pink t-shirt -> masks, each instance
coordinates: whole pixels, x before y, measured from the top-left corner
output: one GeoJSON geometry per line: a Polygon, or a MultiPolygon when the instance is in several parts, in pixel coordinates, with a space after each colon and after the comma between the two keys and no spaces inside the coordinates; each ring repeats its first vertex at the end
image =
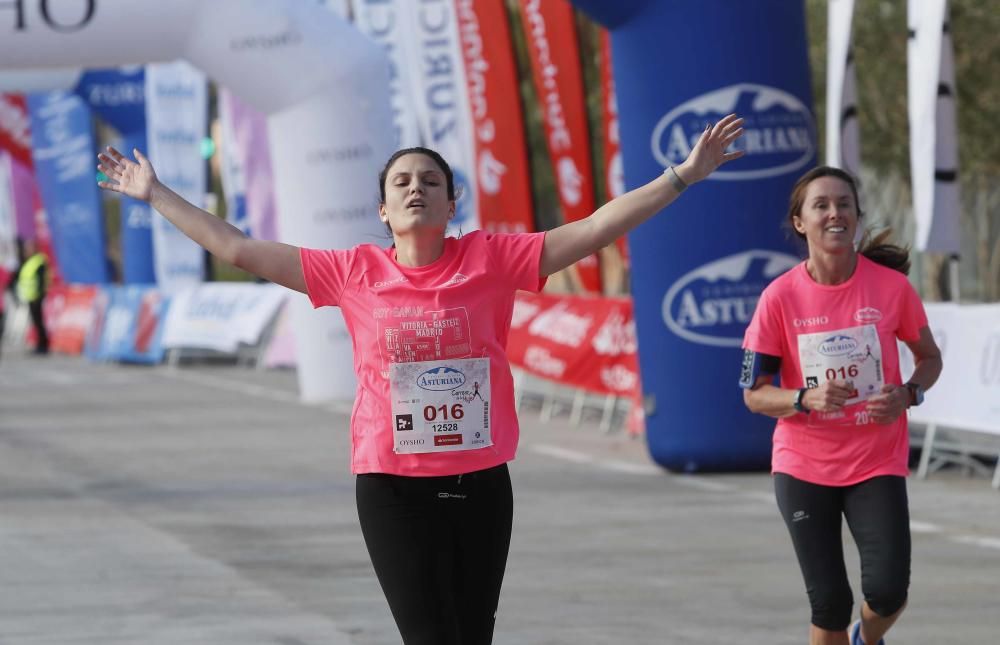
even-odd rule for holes
{"type": "Polygon", "coordinates": [[[340,306],[353,341],[354,367],[359,381],[352,416],[352,472],[424,476],[455,475],[497,466],[513,459],[519,437],[511,372],[505,351],[516,290],[540,291],[546,280],[539,275],[544,233],[497,235],[476,231],[457,238],[446,238],[442,256],[428,266],[409,268],[395,262],[395,248],[383,249],[374,245],[361,245],[348,250],[301,250],[301,260],[310,300],[315,307],[340,306]],[[484,448],[417,454],[395,453],[389,377],[391,363],[488,357],[490,397],[489,417],[493,445],[484,448]],[[434,342],[423,342],[413,331],[433,325],[439,330],[434,342]]]}
{"type": "MultiPolygon", "coordinates": [[[[810,277],[803,262],[774,280],[763,292],[744,338],[744,349],[781,357],[780,380],[782,388],[797,389],[806,386],[802,364],[803,357],[820,379],[863,380],[858,374],[880,369],[884,383],[902,384],[896,340],[915,341],[928,322],[921,300],[904,275],[859,255],[855,273],[844,283],[832,286],[820,285],[810,277]]],[[[845,408],[843,414],[801,413],[778,420],[773,437],[772,469],[812,483],[835,486],[851,485],[878,475],[907,475],[909,450],[906,414],[889,425],[868,423],[864,400],[845,408]]]]}

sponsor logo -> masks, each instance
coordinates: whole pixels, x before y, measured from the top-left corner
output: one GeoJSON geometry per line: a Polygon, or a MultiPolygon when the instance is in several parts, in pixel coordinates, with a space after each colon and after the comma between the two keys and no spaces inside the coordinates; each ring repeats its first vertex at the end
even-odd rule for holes
{"type": "Polygon", "coordinates": [[[438,446],[461,445],[463,442],[463,438],[461,434],[448,434],[446,435],[438,435],[434,437],[434,445],[438,446]]]}
{"type": "Polygon", "coordinates": [[[615,366],[601,368],[600,375],[601,382],[609,388],[616,391],[625,392],[635,389],[638,384],[638,375],[633,371],[621,365],[613,365],[615,366]]]}
{"type": "Polygon", "coordinates": [[[823,340],[818,347],[818,351],[822,354],[828,356],[840,356],[849,354],[858,348],[858,342],[854,339],[848,336],[842,335],[836,335],[823,340]]]}
{"type": "Polygon", "coordinates": [[[804,511],[800,510],[794,512],[792,518],[792,522],[797,522],[810,518],[809,514],[804,511]]]}
{"type": "Polygon", "coordinates": [[[400,276],[393,279],[385,281],[378,281],[373,283],[372,287],[378,289],[383,288],[402,283],[407,282],[407,278],[404,276],[400,276]]]}
{"type": "Polygon", "coordinates": [[[592,318],[588,316],[583,316],[570,311],[566,303],[561,302],[542,312],[529,324],[529,331],[532,335],[548,339],[556,343],[576,348],[581,346],[593,322],[592,318]]]}
{"type": "Polygon", "coordinates": [[[93,106],[99,106],[116,107],[124,105],[143,105],[145,101],[145,83],[129,82],[119,82],[108,84],[96,84],[90,87],[87,93],[88,102],[93,106]]]}
{"type": "Polygon", "coordinates": [[[528,368],[543,376],[561,377],[564,373],[567,367],[566,362],[559,359],[551,355],[547,349],[543,347],[532,345],[526,349],[524,358],[525,364],[528,368]]]}
{"type": "Polygon", "coordinates": [[[456,193],[456,206],[455,215],[449,226],[452,227],[458,227],[473,218],[474,206],[472,192],[469,188],[471,185],[463,171],[453,166],[452,168],[456,193]]]}
{"type": "Polygon", "coordinates": [[[773,251],[755,249],[718,259],[694,269],[681,277],[669,287],[662,301],[662,315],[667,328],[685,340],[700,344],[725,347],[741,347],[745,329],[751,318],[761,292],[775,277],[797,264],[799,260],[793,256],[773,251]]]}
{"type": "Polygon", "coordinates": [[[457,272],[453,277],[446,282],[441,285],[445,286],[462,283],[468,280],[469,278],[463,274],[457,272]]]}
{"type": "Polygon", "coordinates": [[[456,389],[466,383],[466,377],[464,373],[459,370],[445,366],[441,366],[427,371],[418,376],[415,383],[422,389],[432,391],[447,391],[456,389]]]}
{"type": "Polygon", "coordinates": [[[539,93],[540,104],[544,106],[544,118],[548,131],[549,147],[551,151],[560,152],[572,149],[573,143],[566,120],[565,110],[560,96],[558,83],[559,69],[553,60],[551,48],[547,35],[545,19],[540,10],[541,0],[529,0],[523,4],[525,21],[528,29],[528,34],[537,51],[538,75],[542,88],[539,93]]]}
{"type": "Polygon", "coordinates": [[[865,307],[856,311],[854,315],[855,320],[862,323],[873,323],[881,320],[883,316],[880,310],[872,307],[865,307]]]}
{"type": "Polygon", "coordinates": [[[18,145],[27,150],[31,149],[30,124],[30,118],[27,112],[8,100],[0,93],[0,130],[8,134],[18,145]]]}
{"type": "Polygon", "coordinates": [[[397,445],[402,446],[420,446],[424,445],[425,441],[424,439],[402,439],[397,442],[397,445]]]}
{"type": "Polygon", "coordinates": [[[288,47],[300,44],[304,39],[302,34],[293,28],[285,31],[273,34],[258,34],[232,39],[230,43],[230,50],[235,52],[256,51],[267,51],[283,47],[288,47]]]}
{"type": "Polygon", "coordinates": [[[796,327],[805,327],[829,324],[829,317],[824,315],[822,316],[817,316],[803,319],[797,318],[793,319],[793,325],[796,327]]]}
{"type": "Polygon", "coordinates": [[[52,0],[9,0],[0,4],[0,9],[13,9],[15,18],[14,29],[22,32],[28,28],[25,16],[25,5],[28,1],[32,4],[37,2],[42,19],[49,28],[55,31],[66,33],[77,31],[83,28],[93,19],[97,6],[97,0],[78,0],[69,3],[69,10],[65,0],[56,4],[60,10],[52,11],[52,0]]]}
{"type": "Polygon", "coordinates": [[[736,113],[745,119],[743,135],[731,148],[745,151],[745,156],[710,175],[712,180],[749,180],[778,176],[798,171],[814,158],[816,150],[816,135],[813,115],[804,103],[794,95],[775,87],[759,84],[743,83],[717,89],[689,100],[664,115],[654,128],[651,139],[652,154],[663,167],[679,164],[685,160],[708,123],[714,123],[730,113],[736,113]]]}
{"type": "Polygon", "coordinates": [[[507,171],[507,167],[498,160],[488,148],[480,154],[478,161],[478,175],[479,187],[485,194],[492,195],[497,195],[502,187],[502,177],[507,171]]]}
{"type": "Polygon", "coordinates": [[[320,148],[309,151],[306,155],[306,162],[313,165],[347,162],[370,158],[373,154],[373,148],[367,143],[358,143],[360,144],[345,146],[320,148]]]}
{"type": "Polygon", "coordinates": [[[414,429],[412,414],[402,414],[400,415],[396,415],[396,431],[409,431],[414,429]]]}

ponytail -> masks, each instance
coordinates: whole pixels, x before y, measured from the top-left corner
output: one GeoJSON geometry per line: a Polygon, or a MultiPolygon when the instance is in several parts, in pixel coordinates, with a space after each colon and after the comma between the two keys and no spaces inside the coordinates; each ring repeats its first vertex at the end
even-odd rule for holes
{"type": "Polygon", "coordinates": [[[892,229],[886,229],[875,235],[870,229],[865,231],[858,248],[859,253],[872,261],[907,275],[910,268],[909,248],[897,245],[888,241],[892,233],[892,229]]]}

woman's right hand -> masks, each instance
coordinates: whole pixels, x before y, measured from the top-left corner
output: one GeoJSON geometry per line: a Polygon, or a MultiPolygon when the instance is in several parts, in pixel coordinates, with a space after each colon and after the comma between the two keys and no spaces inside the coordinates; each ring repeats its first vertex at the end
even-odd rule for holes
{"type": "Polygon", "coordinates": [[[154,169],[148,159],[137,149],[133,150],[136,162],[127,158],[114,148],[109,146],[106,153],[98,154],[99,164],[98,169],[107,176],[109,180],[97,183],[101,188],[117,192],[138,200],[149,202],[152,196],[152,189],[158,182],[154,169]]]}
{"type": "Polygon", "coordinates": [[[808,389],[803,396],[803,404],[807,409],[822,412],[833,412],[843,408],[847,400],[851,398],[855,391],[854,385],[850,381],[838,380],[830,380],[815,388],[808,389]]]}

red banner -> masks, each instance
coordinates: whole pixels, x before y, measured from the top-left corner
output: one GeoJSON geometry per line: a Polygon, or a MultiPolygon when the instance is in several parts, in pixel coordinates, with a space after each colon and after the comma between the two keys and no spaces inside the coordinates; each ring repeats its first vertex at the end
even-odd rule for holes
{"type": "Polygon", "coordinates": [[[31,151],[32,147],[30,131],[30,119],[25,98],[17,94],[0,94],[0,150],[6,150],[17,161],[30,167],[32,163],[31,151]]]}
{"type": "MultiPolygon", "coordinates": [[[[601,28],[599,37],[600,55],[600,79],[602,114],[602,129],[605,176],[608,200],[612,200],[625,192],[624,177],[620,148],[618,115],[611,56],[610,36],[607,29],[601,28]]],[[[615,241],[624,261],[628,264],[627,238],[623,236],[615,241]]]]}
{"type": "Polygon", "coordinates": [[[97,286],[64,285],[50,289],[45,300],[45,317],[52,350],[69,354],[81,354],[95,314],[94,303],[98,290],[97,286]]]}
{"type": "Polygon", "coordinates": [[[631,299],[625,298],[574,296],[517,292],[507,351],[511,363],[537,376],[589,391],[626,397],[635,397],[639,389],[637,347],[631,299]]]}
{"type": "MultiPolygon", "coordinates": [[[[564,218],[567,222],[581,220],[594,212],[595,202],[586,109],[579,49],[573,9],[567,0],[519,0],[522,13],[535,84],[542,110],[549,152],[557,182],[564,218]]],[[[577,266],[583,288],[591,292],[601,293],[601,278],[598,256],[592,255],[579,262],[577,266]]]]}
{"type": "Polygon", "coordinates": [[[474,134],[480,228],[493,232],[530,232],[535,231],[524,125],[516,68],[505,0],[455,0],[460,43],[466,72],[466,81],[474,134]]]}

